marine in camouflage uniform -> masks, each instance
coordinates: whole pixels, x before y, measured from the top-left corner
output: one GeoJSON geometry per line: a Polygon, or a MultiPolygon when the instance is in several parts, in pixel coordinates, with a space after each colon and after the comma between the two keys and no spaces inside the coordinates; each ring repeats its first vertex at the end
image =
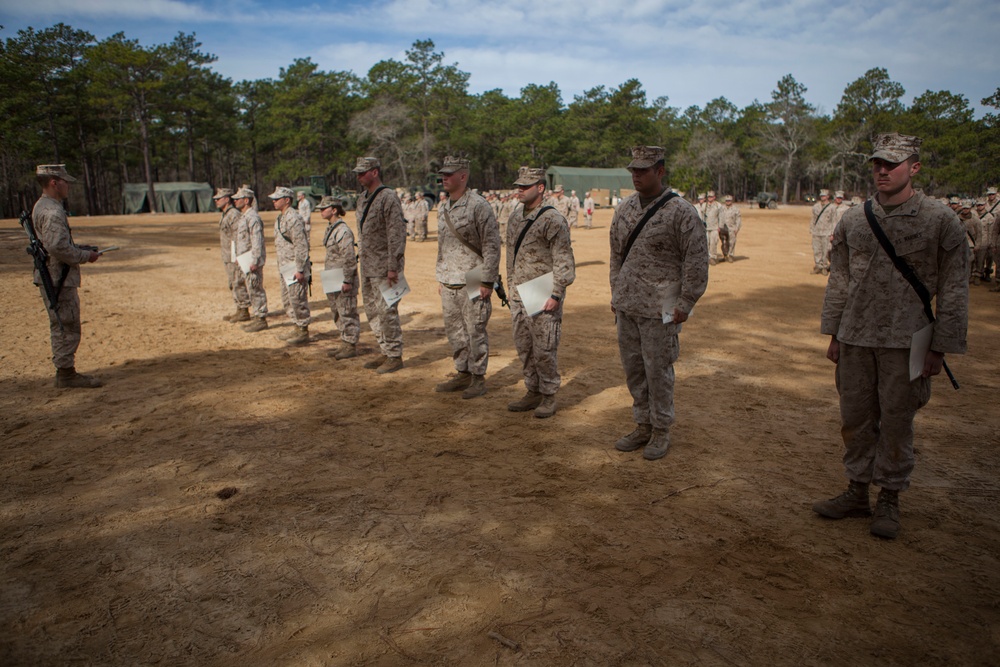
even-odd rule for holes
{"type": "Polygon", "coordinates": [[[279,335],[279,339],[284,340],[289,344],[302,344],[308,342],[309,338],[308,326],[312,320],[308,300],[308,282],[310,278],[309,246],[306,236],[303,220],[291,203],[295,195],[292,189],[285,187],[279,187],[269,196],[279,214],[275,220],[274,235],[282,302],[285,312],[296,328],[286,334],[279,335]],[[291,273],[296,281],[289,285],[286,276],[291,273]]]}
{"type": "Polygon", "coordinates": [[[669,430],[674,421],[674,362],[678,359],[680,327],[708,286],[708,247],[704,228],[695,208],[681,197],[673,197],[655,212],[635,238],[627,256],[624,251],[636,227],[653,205],[666,195],[662,182],[664,171],[664,149],[656,146],[638,146],[632,149],[632,160],[627,167],[632,173],[636,191],[620,203],[613,217],[610,233],[610,281],[612,297],[611,306],[616,315],[620,356],[633,402],[633,418],[637,426],[633,432],[619,439],[614,446],[620,451],[632,451],[643,447],[643,457],[652,461],[664,457],[669,445],[669,430]],[[664,310],[670,317],[671,322],[664,324],[664,310]]]}
{"type": "Polygon", "coordinates": [[[568,198],[570,207],[569,214],[567,217],[568,224],[571,229],[578,227],[578,222],[580,206],[580,203],[574,190],[573,190],[568,198]]]}
{"type": "Polygon", "coordinates": [[[916,411],[929,401],[932,376],[941,373],[944,353],[965,353],[967,332],[969,255],[963,226],[950,209],[913,188],[911,179],[919,170],[919,138],[895,133],[877,136],[871,161],[877,195],[872,201],[873,213],[898,255],[908,263],[935,301],[936,311],[930,348],[925,357],[921,375],[911,382],[909,371],[911,336],[929,324],[923,304],[915,290],[894,265],[871,230],[862,206],[847,211],[834,233],[831,268],[823,306],[821,332],[832,336],[826,356],[835,363],[845,450],[843,460],[850,486],[843,495],[813,504],[814,512],[833,519],[870,515],[869,483],[881,486],[870,531],[875,535],[893,539],[899,531],[898,492],[908,489],[914,464],[913,423],[916,411]]]}
{"type": "Polygon", "coordinates": [[[236,227],[241,216],[240,212],[233,204],[232,198],[233,192],[230,188],[218,188],[213,198],[214,203],[222,212],[219,225],[221,255],[229,287],[236,309],[234,313],[223,316],[223,321],[234,322],[244,322],[250,319],[249,311],[250,301],[244,276],[235,259],[236,255],[234,244],[236,227]]]}
{"type": "Polygon", "coordinates": [[[257,332],[268,328],[266,318],[268,314],[267,298],[263,283],[263,270],[266,260],[266,249],[262,221],[255,204],[255,193],[244,185],[233,196],[234,203],[242,215],[236,225],[235,238],[235,251],[237,256],[251,251],[250,271],[245,273],[236,265],[246,286],[252,314],[251,321],[242,328],[249,332],[257,332]]]}
{"type": "Polygon", "coordinates": [[[981,265],[986,253],[987,242],[981,221],[977,215],[972,211],[973,205],[972,200],[962,200],[958,210],[959,217],[965,227],[966,238],[970,253],[970,267],[969,282],[977,286],[981,284],[981,265]]]}
{"type": "Polygon", "coordinates": [[[547,209],[541,204],[544,191],[545,170],[539,168],[521,167],[515,184],[521,204],[514,209],[508,221],[506,233],[506,265],[514,340],[522,366],[527,393],[521,399],[508,404],[508,410],[518,412],[532,410],[537,418],[551,417],[556,411],[555,395],[560,385],[557,357],[566,288],[575,280],[575,263],[570,241],[569,229],[564,216],[554,209],[547,209]],[[527,314],[516,286],[550,272],[553,272],[553,291],[541,312],[533,316],[527,314]],[[515,254],[518,237],[528,227],[519,249],[515,254]]]}
{"type": "Polygon", "coordinates": [[[814,267],[811,273],[827,275],[829,271],[829,260],[831,244],[831,239],[836,223],[835,219],[837,208],[829,199],[829,191],[824,189],[820,191],[820,201],[814,204],[812,208],[812,216],[810,224],[810,230],[814,260],[814,267]]]}
{"type": "Polygon", "coordinates": [[[455,376],[437,385],[435,390],[440,392],[463,391],[462,399],[470,399],[486,394],[485,376],[489,355],[488,324],[492,311],[491,295],[498,275],[501,244],[498,225],[490,205],[485,199],[468,188],[469,161],[461,157],[446,156],[439,172],[449,197],[438,209],[438,247],[436,275],[439,286],[445,330],[452,350],[455,376]],[[476,298],[470,300],[466,288],[466,273],[478,267],[482,274],[476,298]]]}
{"type": "Polygon", "coordinates": [[[356,211],[360,252],[362,295],[367,318],[380,348],[380,356],[364,365],[380,374],[395,372],[402,368],[403,341],[397,302],[390,307],[382,296],[379,285],[385,279],[394,285],[404,268],[404,256],[407,237],[406,226],[399,199],[390,189],[382,184],[380,161],[374,157],[358,157],[354,171],[363,189],[359,198],[356,211]]]}
{"type": "Polygon", "coordinates": [[[738,207],[734,205],[732,196],[727,194],[724,198],[724,205],[720,213],[720,228],[726,229],[726,239],[723,245],[723,253],[726,261],[731,263],[735,261],[734,256],[738,235],[742,225],[741,213],[738,207]]]}
{"type": "Polygon", "coordinates": [[[554,207],[563,217],[567,219],[567,224],[570,216],[571,204],[569,198],[565,195],[564,188],[562,185],[555,186],[548,204],[554,207]]]}
{"type": "Polygon", "coordinates": [[[418,242],[422,242],[426,240],[428,232],[428,226],[429,206],[422,192],[417,192],[415,200],[413,204],[414,232],[414,240],[418,242]]]}
{"type": "Polygon", "coordinates": [[[722,204],[718,202],[714,191],[707,192],[707,201],[704,206],[704,217],[706,236],[710,265],[716,265],[718,261],[719,232],[721,221],[722,204]]]}
{"type": "Polygon", "coordinates": [[[359,339],[360,323],[357,305],[357,289],[358,285],[357,264],[354,234],[342,218],[345,213],[342,201],[332,196],[324,196],[317,208],[328,224],[323,237],[323,244],[326,250],[324,269],[329,270],[338,268],[343,271],[344,278],[339,292],[325,294],[330,304],[333,322],[339,331],[342,343],[339,348],[328,351],[328,355],[338,360],[343,360],[357,356],[356,346],[359,339]]]}
{"type": "Polygon", "coordinates": [[[590,192],[586,192],[583,207],[585,218],[585,229],[592,229],[593,223],[593,215],[595,208],[595,203],[590,192]]]}
{"type": "Polygon", "coordinates": [[[75,369],[75,357],[82,335],[80,303],[78,289],[81,284],[80,264],[96,262],[101,256],[94,250],[77,246],[74,242],[63,203],[68,197],[70,183],[77,181],[66,172],[65,165],[37,165],[36,178],[42,189],[42,195],[33,207],[31,218],[38,239],[48,254],[47,269],[58,295],[55,304],[51,304],[44,288],[40,272],[36,269],[33,275],[33,283],[38,286],[50,320],[50,338],[53,364],[56,368],[55,386],[62,388],[95,388],[103,385],[98,379],[77,373],[75,369]]]}
{"type": "Polygon", "coordinates": [[[303,221],[307,244],[308,245],[310,241],[311,225],[311,216],[313,212],[313,204],[311,198],[307,196],[302,190],[297,193],[298,201],[297,210],[303,221]]]}

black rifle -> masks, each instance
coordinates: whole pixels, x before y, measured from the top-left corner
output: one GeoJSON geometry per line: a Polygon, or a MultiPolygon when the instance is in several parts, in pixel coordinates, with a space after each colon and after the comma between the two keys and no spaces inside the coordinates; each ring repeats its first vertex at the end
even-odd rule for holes
{"type": "Polygon", "coordinates": [[[49,303],[49,307],[62,330],[64,326],[58,316],[57,303],[63,284],[68,273],[69,266],[64,266],[58,286],[54,285],[47,264],[49,255],[36,234],[30,214],[26,211],[22,211],[19,220],[29,239],[29,245],[26,249],[27,253],[33,257],[35,270],[39,273],[44,291],[49,303]]]}
{"type": "Polygon", "coordinates": [[[498,275],[497,280],[494,284],[494,290],[500,300],[502,307],[509,307],[508,296],[503,285],[502,276],[498,275]]]}

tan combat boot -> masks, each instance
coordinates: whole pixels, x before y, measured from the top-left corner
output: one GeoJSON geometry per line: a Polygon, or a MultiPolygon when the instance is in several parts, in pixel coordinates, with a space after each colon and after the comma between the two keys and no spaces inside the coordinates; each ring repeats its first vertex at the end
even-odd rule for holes
{"type": "Polygon", "coordinates": [[[463,371],[458,371],[453,377],[446,381],[440,383],[435,386],[435,392],[454,392],[468,388],[473,381],[473,374],[463,371]]]}
{"type": "Polygon", "coordinates": [[[869,503],[869,484],[851,481],[848,490],[842,494],[832,499],[815,502],[812,507],[813,511],[822,516],[832,519],[842,519],[848,517],[862,517],[872,515],[869,503]]]}
{"type": "Polygon", "coordinates": [[[339,348],[327,352],[328,356],[332,357],[337,360],[343,360],[356,357],[357,356],[356,345],[354,344],[343,342],[339,348]]]}
{"type": "Polygon", "coordinates": [[[363,367],[367,369],[376,369],[383,365],[389,358],[385,355],[380,354],[375,358],[365,363],[363,367]]]}
{"type": "Polygon", "coordinates": [[[638,424],[632,432],[618,439],[614,446],[616,450],[624,452],[631,452],[643,447],[649,442],[652,432],[652,428],[650,424],[638,424]]]}
{"type": "Polygon", "coordinates": [[[242,327],[244,331],[253,333],[268,329],[266,318],[262,317],[257,317],[252,319],[252,321],[242,327]]]}
{"type": "Polygon", "coordinates": [[[484,375],[477,375],[473,374],[471,377],[471,382],[467,388],[462,392],[462,399],[470,399],[482,396],[487,392],[484,375]]]}
{"type": "Polygon", "coordinates": [[[288,345],[298,345],[306,343],[309,341],[309,337],[308,326],[297,326],[293,331],[283,338],[288,345]]]}
{"type": "Polygon", "coordinates": [[[894,539],[900,530],[898,499],[898,491],[882,488],[878,495],[873,519],[869,529],[872,535],[888,539],[894,539]]]}
{"type": "Polygon", "coordinates": [[[525,412],[537,408],[542,401],[543,395],[533,390],[528,390],[526,394],[519,400],[508,403],[508,410],[514,412],[525,412]]]}
{"type": "Polygon", "coordinates": [[[384,363],[377,368],[376,373],[379,374],[385,374],[392,373],[401,369],[404,367],[401,357],[387,357],[384,363]]]}
{"type": "Polygon", "coordinates": [[[229,315],[223,316],[223,320],[232,323],[244,322],[249,321],[251,317],[247,308],[237,308],[235,312],[229,315]]]}
{"type": "Polygon", "coordinates": [[[667,453],[670,441],[668,429],[659,429],[653,428],[650,438],[643,451],[643,458],[650,461],[657,460],[664,457],[667,453]]]}
{"type": "Polygon", "coordinates": [[[542,419],[552,417],[556,412],[556,405],[555,394],[551,395],[543,395],[540,403],[534,411],[534,417],[542,419]]]}
{"type": "Polygon", "coordinates": [[[102,382],[95,378],[77,373],[74,367],[63,369],[57,369],[55,384],[56,388],[97,388],[102,386],[102,382]]]}

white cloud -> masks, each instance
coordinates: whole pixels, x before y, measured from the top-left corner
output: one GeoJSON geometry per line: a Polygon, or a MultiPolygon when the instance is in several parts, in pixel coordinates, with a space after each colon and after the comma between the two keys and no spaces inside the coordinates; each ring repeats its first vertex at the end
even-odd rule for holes
{"type": "Polygon", "coordinates": [[[108,18],[119,20],[138,20],[161,19],[176,21],[218,20],[219,16],[207,14],[198,4],[177,0],[33,0],[29,2],[21,2],[12,7],[5,7],[4,11],[17,16],[44,16],[70,23],[75,17],[108,18]]]}

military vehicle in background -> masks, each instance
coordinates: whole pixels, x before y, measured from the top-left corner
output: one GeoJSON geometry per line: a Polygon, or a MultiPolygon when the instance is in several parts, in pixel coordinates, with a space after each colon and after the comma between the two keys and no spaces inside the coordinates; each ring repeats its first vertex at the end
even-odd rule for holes
{"type": "Polygon", "coordinates": [[[337,197],[343,201],[345,210],[352,210],[356,207],[357,195],[356,191],[345,190],[339,187],[331,187],[323,175],[314,175],[309,177],[309,185],[299,186],[293,186],[292,188],[296,193],[303,192],[312,200],[314,206],[319,203],[323,196],[330,195],[337,197]]]}
{"type": "Polygon", "coordinates": [[[762,209],[766,208],[769,209],[777,209],[778,205],[778,197],[777,193],[769,192],[759,192],[755,198],[758,204],[758,207],[762,209]]]}

